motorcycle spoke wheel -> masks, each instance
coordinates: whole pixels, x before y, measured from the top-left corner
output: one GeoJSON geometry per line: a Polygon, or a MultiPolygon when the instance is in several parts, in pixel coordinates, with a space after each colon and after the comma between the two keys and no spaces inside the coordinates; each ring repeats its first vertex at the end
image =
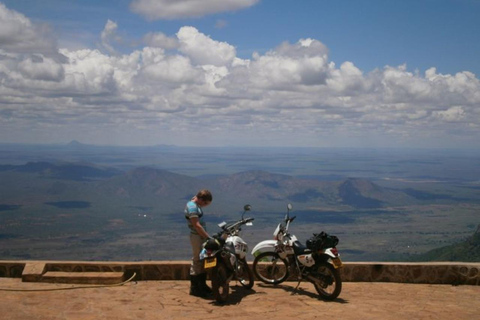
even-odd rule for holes
{"type": "Polygon", "coordinates": [[[212,273],[212,289],[214,297],[217,302],[223,303],[227,301],[229,293],[229,289],[228,272],[225,265],[221,262],[217,267],[212,273]]]}
{"type": "Polygon", "coordinates": [[[280,258],[278,254],[274,252],[264,252],[257,256],[254,261],[253,266],[254,273],[257,278],[258,279],[267,284],[277,284],[281,283],[287,279],[289,275],[288,262],[284,259],[280,258]]]}
{"type": "Polygon", "coordinates": [[[239,260],[238,267],[236,275],[237,280],[241,283],[242,286],[248,289],[252,288],[254,284],[254,276],[245,259],[239,260]]]}
{"type": "Polygon", "coordinates": [[[318,265],[315,274],[315,278],[317,278],[318,282],[314,284],[315,288],[322,299],[327,300],[332,300],[336,299],[339,295],[342,287],[342,283],[339,271],[332,266],[331,264],[327,263],[322,263],[318,265]]]}

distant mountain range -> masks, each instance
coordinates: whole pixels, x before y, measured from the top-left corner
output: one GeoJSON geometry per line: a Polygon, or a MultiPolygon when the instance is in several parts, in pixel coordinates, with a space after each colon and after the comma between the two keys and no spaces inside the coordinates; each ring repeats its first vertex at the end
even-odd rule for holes
{"type": "MultiPolygon", "coordinates": [[[[364,259],[393,259],[401,255],[411,257],[408,246],[430,236],[423,233],[439,213],[450,218],[440,228],[450,228],[453,219],[463,219],[460,223],[473,225],[473,218],[465,217],[465,211],[459,211],[463,216],[455,217],[457,203],[466,204],[466,209],[475,212],[475,192],[451,194],[446,188],[429,187],[417,190],[417,184],[383,184],[374,180],[331,174],[327,179],[318,174],[298,176],[268,172],[267,170],[248,170],[230,174],[217,173],[200,176],[190,176],[148,166],[99,165],[83,162],[34,161],[16,165],[8,164],[0,165],[0,239],[2,245],[0,256],[9,259],[15,258],[42,259],[53,257],[60,259],[143,259],[148,256],[157,259],[182,259],[189,254],[190,247],[186,243],[179,251],[169,249],[185,231],[184,204],[200,189],[209,188],[215,198],[205,218],[208,225],[214,230],[217,223],[237,219],[245,203],[253,205],[252,214],[255,218],[255,231],[246,236],[254,243],[271,236],[272,228],[282,219],[287,203],[292,203],[297,216],[295,233],[303,238],[321,228],[328,228],[346,240],[348,250],[343,251],[347,256],[364,259]],[[462,202],[457,201],[464,196],[474,200],[462,202]],[[421,224],[412,231],[412,220],[421,224]],[[395,188],[384,185],[404,187],[395,188]],[[423,214],[429,219],[423,220],[423,214]]],[[[471,261],[458,253],[467,252],[475,257],[479,238],[478,233],[466,244],[474,247],[452,247],[418,259],[444,260],[449,249],[455,254],[452,259],[471,261]]],[[[459,238],[457,228],[453,236],[444,231],[448,241],[459,238]]],[[[446,244],[436,236],[434,244],[446,244]]],[[[92,153],[88,159],[96,159],[96,154],[92,153]]],[[[154,156],[163,156],[163,150],[154,156]]],[[[174,159],[183,159],[181,154],[174,159]]],[[[428,249],[435,247],[429,243],[428,249]]]]}
{"type": "MultiPolygon", "coordinates": [[[[183,201],[199,189],[210,188],[216,197],[226,203],[231,202],[240,197],[249,201],[267,202],[293,202],[306,205],[325,206],[343,206],[355,209],[380,208],[414,203],[418,201],[411,190],[399,190],[384,188],[366,179],[350,178],[339,181],[322,181],[260,171],[249,171],[207,178],[197,178],[149,167],[141,167],[125,172],[112,168],[98,166],[86,163],[64,163],[30,162],[24,165],[0,165],[0,174],[8,175],[10,194],[16,187],[20,193],[28,185],[29,189],[35,188],[36,198],[48,193],[48,200],[52,201],[53,194],[58,202],[66,200],[62,195],[70,197],[76,191],[83,201],[93,201],[89,197],[101,195],[114,201],[118,199],[140,199],[149,203],[172,201],[183,201]],[[66,181],[74,181],[84,183],[79,185],[69,185],[66,181]],[[30,174],[29,179],[21,178],[20,174],[30,174]],[[57,181],[65,181],[60,188],[57,181]],[[78,192],[79,188],[84,188],[84,192],[78,192]]],[[[21,205],[21,203],[7,203],[9,199],[0,199],[0,204],[11,205],[21,205]]],[[[14,197],[19,202],[21,195],[14,197]]]]}

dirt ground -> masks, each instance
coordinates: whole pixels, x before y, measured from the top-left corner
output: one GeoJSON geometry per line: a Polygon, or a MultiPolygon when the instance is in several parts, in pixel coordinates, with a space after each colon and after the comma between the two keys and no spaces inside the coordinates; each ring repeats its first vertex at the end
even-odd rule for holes
{"type": "Polygon", "coordinates": [[[220,305],[211,300],[206,300],[188,295],[189,289],[189,281],[151,281],[131,282],[121,286],[77,288],[82,285],[34,283],[22,283],[21,279],[7,278],[0,278],[0,319],[43,319],[47,320],[62,319],[190,319],[321,319],[405,319],[480,319],[480,286],[465,286],[381,283],[344,283],[342,291],[338,299],[332,302],[320,300],[311,284],[302,282],[298,291],[292,295],[296,282],[287,282],[275,287],[256,283],[252,290],[247,290],[232,283],[231,292],[228,303],[220,305]],[[8,291],[10,290],[39,290],[37,291],[8,291]]]}

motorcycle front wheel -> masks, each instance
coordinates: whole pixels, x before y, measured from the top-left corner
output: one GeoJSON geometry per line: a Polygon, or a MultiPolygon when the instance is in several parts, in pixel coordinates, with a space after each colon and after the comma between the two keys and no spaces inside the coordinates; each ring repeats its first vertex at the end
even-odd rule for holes
{"type": "Polygon", "coordinates": [[[223,303],[227,301],[229,294],[229,290],[228,271],[224,263],[219,262],[211,274],[212,290],[214,298],[217,302],[223,303]]]}
{"type": "Polygon", "coordinates": [[[275,252],[265,252],[258,255],[255,259],[253,265],[253,270],[256,277],[263,282],[267,284],[278,284],[284,282],[289,276],[289,271],[288,264],[287,260],[283,259],[275,252]]]}
{"type": "Polygon", "coordinates": [[[254,284],[254,276],[245,259],[240,259],[238,262],[238,268],[236,274],[236,279],[240,282],[242,286],[248,289],[252,288],[254,284]]]}
{"type": "Polygon", "coordinates": [[[339,295],[341,291],[342,287],[342,282],[339,271],[333,267],[329,262],[323,262],[318,265],[314,267],[316,268],[314,274],[318,281],[313,283],[318,293],[322,299],[330,301],[336,299],[339,295]]]}

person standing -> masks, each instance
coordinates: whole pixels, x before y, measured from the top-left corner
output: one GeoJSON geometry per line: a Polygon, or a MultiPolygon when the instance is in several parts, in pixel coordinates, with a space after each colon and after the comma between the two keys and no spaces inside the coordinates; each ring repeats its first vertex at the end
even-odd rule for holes
{"type": "Polygon", "coordinates": [[[206,230],[206,225],[202,218],[203,216],[203,209],[211,203],[213,199],[211,192],[209,190],[203,189],[198,192],[186,205],[184,210],[190,232],[190,241],[192,248],[192,252],[193,256],[190,268],[190,295],[201,297],[206,297],[210,296],[212,292],[206,283],[206,274],[203,263],[199,257],[204,242],[210,237],[206,230]]]}

